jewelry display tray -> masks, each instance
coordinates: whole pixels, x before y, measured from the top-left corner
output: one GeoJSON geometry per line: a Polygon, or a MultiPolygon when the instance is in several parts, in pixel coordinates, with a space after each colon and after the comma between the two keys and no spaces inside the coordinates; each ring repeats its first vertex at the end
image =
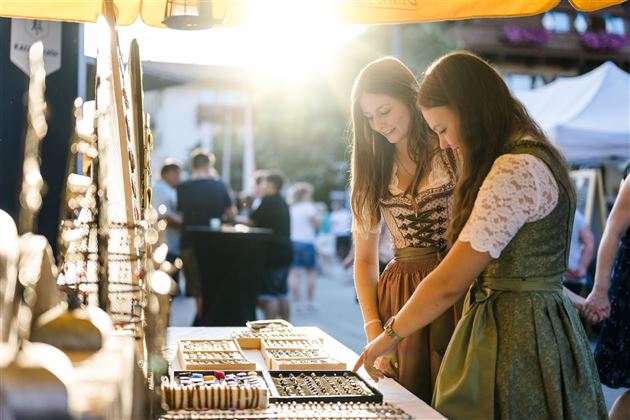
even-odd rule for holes
{"type": "Polygon", "coordinates": [[[364,402],[383,403],[383,397],[382,393],[369,384],[360,376],[352,371],[342,370],[311,371],[299,370],[291,371],[287,370],[273,371],[263,371],[263,376],[266,380],[270,390],[269,402],[288,402],[292,401],[301,402],[356,402],[360,403],[364,402]],[[289,377],[291,374],[297,377],[302,375],[310,377],[314,374],[316,377],[329,376],[345,376],[350,377],[359,382],[373,394],[371,395],[281,395],[277,389],[273,380],[274,378],[285,377],[289,377]]]}
{"type": "Polygon", "coordinates": [[[222,372],[228,375],[236,375],[240,373],[256,372],[258,377],[262,378],[262,381],[270,393],[272,388],[269,384],[272,384],[272,380],[266,375],[266,371],[256,370],[188,370],[175,370],[171,372],[170,377],[170,381],[180,386],[180,377],[185,376],[191,376],[193,373],[205,375],[212,375],[214,376],[216,372],[222,372]]]}

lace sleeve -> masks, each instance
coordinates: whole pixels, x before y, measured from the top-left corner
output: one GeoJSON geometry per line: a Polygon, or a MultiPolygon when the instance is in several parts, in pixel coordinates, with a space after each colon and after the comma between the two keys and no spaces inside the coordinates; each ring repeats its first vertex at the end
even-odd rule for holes
{"type": "Polygon", "coordinates": [[[472,248],[480,252],[489,252],[493,258],[498,258],[503,250],[525,223],[537,221],[547,216],[556,206],[558,199],[558,186],[550,170],[542,160],[529,154],[507,154],[499,157],[494,163],[480,189],[471,214],[458,239],[471,244],[472,248]]]}

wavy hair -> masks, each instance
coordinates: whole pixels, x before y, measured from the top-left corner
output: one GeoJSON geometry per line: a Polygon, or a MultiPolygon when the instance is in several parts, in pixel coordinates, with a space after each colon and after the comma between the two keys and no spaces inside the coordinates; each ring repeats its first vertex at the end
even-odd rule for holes
{"type": "Polygon", "coordinates": [[[395,147],[381,134],[372,130],[359,105],[359,100],[364,93],[390,96],[404,103],[411,115],[408,142],[408,153],[417,166],[413,181],[405,193],[415,196],[418,184],[426,172],[430,161],[430,152],[436,149],[437,142],[431,143],[423,131],[422,118],[417,108],[418,83],[413,73],[399,60],[393,57],[385,57],[370,63],[362,69],[355,81],[351,96],[351,109],[353,129],[351,179],[351,195],[352,211],[357,227],[364,230],[379,223],[379,200],[390,195],[388,188],[392,175],[395,147]]]}
{"type": "Polygon", "coordinates": [[[525,108],[512,94],[498,72],[485,61],[474,54],[464,51],[457,51],[446,55],[434,62],[426,71],[420,84],[418,104],[422,108],[431,108],[439,106],[448,106],[459,116],[460,124],[459,128],[463,166],[460,170],[460,176],[454,195],[453,214],[447,234],[449,245],[454,243],[469,217],[479,190],[494,162],[503,152],[510,139],[528,137],[543,143],[560,166],[564,168],[559,175],[566,185],[571,185],[566,163],[561,154],[551,144],[541,129],[528,114],[525,108]]]}

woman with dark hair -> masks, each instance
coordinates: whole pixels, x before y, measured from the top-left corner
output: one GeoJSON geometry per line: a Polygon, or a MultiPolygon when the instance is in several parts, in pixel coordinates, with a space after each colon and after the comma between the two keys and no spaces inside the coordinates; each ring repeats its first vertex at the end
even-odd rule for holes
{"type": "MultiPolygon", "coordinates": [[[[612,388],[630,388],[630,164],[626,167],[624,177],[617,197],[607,221],[598,252],[594,286],[585,303],[585,313],[592,322],[604,321],[594,355],[602,383],[612,388]]],[[[620,419],[630,415],[630,390],[626,390],[613,404],[609,414],[612,419],[620,419]]]]}
{"type": "MultiPolygon", "coordinates": [[[[352,162],[352,191],[353,229],[355,244],[355,283],[364,321],[364,328],[368,343],[382,333],[384,323],[403,306],[426,275],[436,266],[446,250],[445,232],[449,221],[453,190],[455,185],[455,157],[451,150],[440,151],[438,142],[422,133],[422,120],[416,106],[418,86],[415,76],[404,64],[394,58],[387,57],[368,64],[357,77],[352,94],[353,147],[352,162]],[[381,217],[391,233],[395,256],[379,278],[378,250],[381,217]]],[[[394,378],[406,388],[425,401],[430,402],[437,373],[457,319],[456,312],[452,306],[448,311],[400,344],[394,356],[380,359],[379,364],[387,376],[394,378]]]]}
{"type": "Polygon", "coordinates": [[[455,52],[442,57],[427,70],[420,87],[419,105],[426,123],[439,140],[441,147],[460,150],[463,168],[455,193],[453,216],[447,235],[453,246],[443,261],[419,286],[405,306],[388,323],[383,333],[366,347],[355,368],[363,364],[370,375],[378,379],[383,373],[373,367],[375,358],[392,353],[400,340],[431,322],[467,292],[464,313],[453,335],[439,373],[433,397],[433,406],[448,418],[606,418],[606,409],[591,351],[577,312],[563,292],[561,275],[566,269],[576,198],[564,161],[510,91],[498,73],[482,59],[465,52],[455,52]]]}

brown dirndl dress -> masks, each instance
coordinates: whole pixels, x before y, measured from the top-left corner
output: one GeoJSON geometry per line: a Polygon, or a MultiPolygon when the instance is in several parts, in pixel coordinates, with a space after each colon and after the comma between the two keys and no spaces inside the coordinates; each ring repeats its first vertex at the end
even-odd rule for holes
{"type": "MultiPolygon", "coordinates": [[[[445,251],[446,239],[444,235],[451,215],[452,195],[455,184],[455,161],[452,152],[442,151],[434,157],[428,187],[421,190],[414,199],[401,193],[396,187],[397,181],[394,177],[390,186],[391,196],[382,200],[380,204],[381,214],[392,236],[395,257],[387,266],[379,279],[377,296],[380,319],[383,323],[398,312],[411,296],[418,285],[438,264],[445,251]]],[[[454,306],[429,325],[401,341],[398,346],[398,382],[425,402],[430,403],[437,374],[443,357],[458,319],[458,312],[454,306]]]]}

